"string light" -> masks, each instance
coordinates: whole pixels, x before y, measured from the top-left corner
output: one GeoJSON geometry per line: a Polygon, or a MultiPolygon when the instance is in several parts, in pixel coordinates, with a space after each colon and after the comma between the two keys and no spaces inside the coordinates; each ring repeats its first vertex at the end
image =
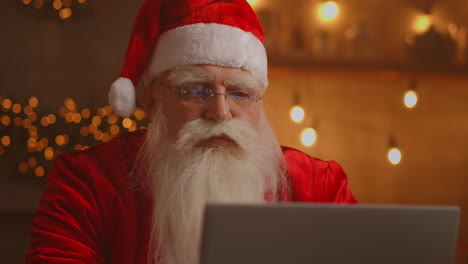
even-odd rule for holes
{"type": "Polygon", "coordinates": [[[111,134],[112,135],[118,135],[120,131],[120,130],[119,126],[115,125],[112,125],[109,130],[109,131],[111,134]]]}
{"type": "Polygon", "coordinates": [[[404,93],[403,100],[405,106],[410,109],[415,107],[418,101],[418,95],[416,91],[416,85],[417,85],[416,81],[412,81],[410,84],[410,88],[404,93]]]}
{"type": "Polygon", "coordinates": [[[397,165],[401,162],[402,156],[401,152],[398,148],[396,143],[393,137],[390,137],[389,142],[389,144],[390,148],[387,154],[387,157],[389,161],[392,165],[397,165]]]}
{"type": "Polygon", "coordinates": [[[47,160],[52,160],[54,155],[54,151],[53,148],[49,147],[47,147],[44,151],[44,158],[47,160]]]}
{"type": "Polygon", "coordinates": [[[54,0],[53,3],[53,5],[54,9],[58,10],[62,8],[63,4],[61,0],[54,0]]]}
{"type": "Polygon", "coordinates": [[[102,118],[105,116],[106,116],[106,110],[105,112],[104,108],[99,108],[97,111],[97,115],[102,118]]]}
{"type": "Polygon", "coordinates": [[[55,142],[56,144],[60,146],[64,145],[65,143],[65,137],[62,135],[58,135],[57,137],[56,135],[55,142]]]}
{"type": "Polygon", "coordinates": [[[18,167],[18,171],[22,173],[26,173],[28,170],[28,165],[24,162],[23,162],[19,164],[18,167]]]}
{"type": "Polygon", "coordinates": [[[303,121],[305,115],[305,111],[304,110],[301,106],[297,105],[295,105],[290,111],[290,116],[293,121],[297,123],[299,123],[303,121]]]}
{"type": "Polygon", "coordinates": [[[40,122],[43,127],[47,127],[49,124],[49,118],[47,117],[42,117],[40,122]]]}
{"type": "Polygon", "coordinates": [[[78,113],[74,113],[72,117],[73,122],[78,123],[80,123],[82,119],[80,114],[78,113]]]}
{"type": "Polygon", "coordinates": [[[317,139],[317,133],[315,129],[310,127],[305,129],[304,129],[301,134],[301,141],[304,146],[310,146],[314,145],[317,139]]]}
{"type": "Polygon", "coordinates": [[[37,158],[33,156],[31,157],[29,157],[27,163],[30,168],[35,168],[37,165],[37,158]]]}
{"type": "MultiPolygon", "coordinates": [[[[145,126],[139,126],[136,120],[141,121],[145,119],[145,113],[141,108],[137,108],[133,114],[134,119],[128,118],[120,121],[120,117],[114,114],[111,107],[107,105],[101,108],[96,108],[96,116],[91,116],[92,111],[88,108],[78,109],[77,103],[71,98],[64,99],[64,105],[58,109],[58,115],[64,118],[59,120],[54,114],[43,114],[34,111],[40,101],[32,95],[23,106],[20,102],[13,102],[11,99],[0,97],[0,104],[1,110],[6,114],[0,114],[0,126],[7,127],[11,125],[18,127],[25,128],[25,133],[26,138],[14,142],[17,146],[13,149],[26,151],[30,154],[26,161],[18,161],[17,164],[18,173],[26,173],[30,170],[39,177],[43,177],[47,172],[45,168],[39,165],[43,162],[47,163],[62,151],[82,150],[99,143],[95,141],[107,142],[122,132],[122,126],[130,131],[134,131],[145,126]],[[78,138],[71,139],[69,135],[65,134],[57,135],[50,135],[55,131],[65,129],[68,131],[67,126],[74,129],[76,128],[82,136],[88,136],[91,132],[94,137],[78,138]],[[54,150],[49,144],[50,139],[60,150],[54,150]],[[51,129],[45,129],[45,127],[50,127],[58,121],[58,127],[51,129]],[[69,126],[69,122],[79,124],[79,126],[69,126]],[[82,124],[85,119],[89,120],[87,124],[82,124]],[[86,140],[86,142],[76,142],[80,140],[86,140]],[[37,119],[40,127],[35,123],[37,119]],[[36,153],[42,153],[39,157],[36,153]],[[103,123],[105,117],[107,122],[103,123]],[[101,131],[98,127],[102,127],[101,131]]],[[[12,139],[8,135],[3,135],[0,139],[0,155],[4,155],[7,148],[12,148],[13,144],[12,139]]]]}
{"type": "Polygon", "coordinates": [[[35,97],[33,96],[29,98],[28,103],[32,108],[36,108],[38,106],[39,102],[39,100],[35,97]]]}
{"type": "Polygon", "coordinates": [[[102,140],[103,136],[103,133],[102,132],[98,130],[98,131],[95,132],[94,135],[95,140],[99,141],[102,140]]]}
{"type": "Polygon", "coordinates": [[[131,119],[127,117],[128,118],[124,118],[122,122],[122,126],[127,129],[129,129],[132,125],[132,121],[131,119]]]}
{"type": "Polygon", "coordinates": [[[89,130],[87,126],[84,126],[80,128],[80,134],[83,136],[88,136],[89,134],[89,130]]]}
{"type": "Polygon", "coordinates": [[[7,126],[9,126],[11,122],[11,120],[9,116],[8,115],[4,115],[1,117],[1,121],[2,125],[7,126]]]}
{"type": "Polygon", "coordinates": [[[12,105],[12,101],[9,99],[5,99],[4,101],[3,99],[2,106],[5,110],[9,110],[10,109],[12,105]]]}
{"type": "Polygon", "coordinates": [[[18,127],[20,127],[22,124],[22,119],[19,117],[15,117],[13,121],[13,124],[18,127]]]}
{"type": "Polygon", "coordinates": [[[38,166],[35,170],[35,175],[38,177],[43,177],[45,175],[45,171],[43,167],[42,166],[38,166]]]}
{"type": "Polygon", "coordinates": [[[89,109],[88,108],[84,108],[83,110],[82,108],[81,114],[83,119],[88,119],[90,117],[91,113],[89,109]]]}
{"type": "Polygon", "coordinates": [[[319,6],[319,19],[323,22],[329,22],[334,21],[337,17],[339,12],[339,8],[338,4],[334,1],[327,1],[319,6]]]}
{"type": "Polygon", "coordinates": [[[0,140],[1,144],[6,147],[10,146],[11,142],[11,141],[10,137],[6,135],[7,136],[2,136],[0,140]]]}
{"type": "Polygon", "coordinates": [[[112,112],[112,107],[108,105],[103,108],[105,113],[105,115],[110,115],[112,112]]]}
{"type": "Polygon", "coordinates": [[[32,106],[28,105],[24,107],[23,111],[26,115],[30,116],[33,112],[33,110],[32,106]]]}
{"type": "Polygon", "coordinates": [[[52,114],[50,114],[47,116],[49,124],[54,124],[56,121],[56,116],[52,114]]]}
{"type": "Polygon", "coordinates": [[[401,161],[402,156],[400,150],[398,148],[394,147],[395,148],[391,148],[388,152],[388,159],[392,165],[398,165],[401,161]]]}
{"type": "Polygon", "coordinates": [[[421,34],[425,32],[431,27],[432,23],[432,16],[427,14],[422,14],[424,15],[418,15],[416,18],[414,26],[414,31],[419,34],[421,34]]]}
{"type": "Polygon", "coordinates": [[[118,121],[118,116],[113,114],[111,115],[107,118],[107,120],[108,124],[112,125],[117,123],[118,121]]]}
{"type": "Polygon", "coordinates": [[[16,113],[16,114],[20,113],[22,108],[20,104],[16,103],[11,107],[12,112],[16,113]]]}
{"type": "Polygon", "coordinates": [[[136,108],[135,112],[134,113],[135,119],[139,120],[143,120],[145,116],[145,115],[144,111],[140,108],[136,108]]]}
{"type": "Polygon", "coordinates": [[[92,124],[96,126],[96,127],[100,125],[101,123],[101,118],[98,116],[94,116],[92,119],[92,124]]]}
{"type": "Polygon", "coordinates": [[[89,133],[90,133],[94,134],[98,129],[96,125],[92,124],[88,126],[89,133]]]}
{"type": "Polygon", "coordinates": [[[61,9],[59,12],[59,14],[60,18],[65,19],[69,18],[72,14],[72,10],[69,8],[63,8],[65,9],[61,9]]]}

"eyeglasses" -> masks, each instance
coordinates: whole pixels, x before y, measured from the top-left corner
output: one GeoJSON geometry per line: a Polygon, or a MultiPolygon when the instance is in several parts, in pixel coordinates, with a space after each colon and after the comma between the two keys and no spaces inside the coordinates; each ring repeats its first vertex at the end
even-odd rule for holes
{"type": "Polygon", "coordinates": [[[262,100],[262,96],[255,96],[252,91],[246,89],[230,90],[223,93],[216,93],[211,89],[206,87],[206,84],[202,83],[193,83],[185,84],[174,87],[163,83],[157,80],[156,82],[166,87],[171,89],[184,101],[199,105],[204,105],[213,97],[217,95],[224,95],[226,100],[233,103],[237,106],[244,108],[248,108],[253,102],[257,102],[262,100]]]}

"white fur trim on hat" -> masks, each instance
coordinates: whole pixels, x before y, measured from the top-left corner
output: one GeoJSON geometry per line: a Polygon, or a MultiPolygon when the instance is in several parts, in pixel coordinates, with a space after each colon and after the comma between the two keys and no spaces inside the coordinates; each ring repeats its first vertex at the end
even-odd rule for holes
{"type": "Polygon", "coordinates": [[[236,27],[221,24],[211,23],[197,23],[176,28],[163,33],[158,40],[152,57],[145,72],[144,81],[148,82],[161,73],[167,70],[189,65],[204,64],[238,68],[243,69],[258,77],[265,89],[268,84],[267,71],[267,58],[265,48],[261,41],[251,33],[242,30],[236,27]]]}
{"type": "Polygon", "coordinates": [[[108,94],[108,99],[111,106],[114,112],[120,116],[124,117],[128,117],[134,112],[136,101],[135,88],[131,80],[127,78],[121,77],[112,83],[111,88],[108,94]]]}

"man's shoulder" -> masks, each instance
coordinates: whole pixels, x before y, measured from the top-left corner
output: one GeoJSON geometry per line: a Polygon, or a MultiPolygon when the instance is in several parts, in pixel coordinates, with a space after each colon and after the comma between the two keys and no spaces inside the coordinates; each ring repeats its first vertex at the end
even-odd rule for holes
{"type": "MultiPolygon", "coordinates": [[[[334,202],[339,201],[338,192],[341,188],[340,186],[346,186],[347,182],[347,177],[342,168],[336,161],[326,161],[312,157],[303,152],[293,148],[285,147],[281,147],[286,161],[288,179],[289,179],[294,195],[295,200],[300,201],[325,202],[334,202]]],[[[352,202],[356,201],[352,197],[344,201],[352,202]]]]}
{"type": "Polygon", "coordinates": [[[138,131],[124,133],[108,142],[102,144],[96,145],[84,150],[78,150],[68,153],[62,153],[54,159],[54,167],[64,167],[83,174],[102,173],[107,175],[111,175],[106,171],[121,171],[122,173],[126,173],[132,168],[140,149],[146,130],[136,130],[138,131]]]}
{"type": "Polygon", "coordinates": [[[321,159],[313,157],[301,151],[291,147],[281,146],[282,151],[287,163],[287,167],[313,168],[311,167],[318,169],[320,168],[325,169],[332,163],[337,163],[334,161],[325,161],[321,159]]]}

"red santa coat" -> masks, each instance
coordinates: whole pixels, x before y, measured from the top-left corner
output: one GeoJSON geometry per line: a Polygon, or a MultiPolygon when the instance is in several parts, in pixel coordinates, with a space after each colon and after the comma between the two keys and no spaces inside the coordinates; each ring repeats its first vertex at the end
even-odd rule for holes
{"type": "MultiPolygon", "coordinates": [[[[48,176],[48,184],[41,198],[31,230],[31,249],[26,255],[26,263],[33,264],[79,264],[109,263],[114,264],[146,264],[151,221],[152,201],[147,193],[129,183],[128,175],[134,164],[136,154],[140,147],[145,131],[140,130],[135,132],[125,134],[107,143],[86,150],[58,156],[54,161],[54,165],[48,176]]],[[[288,148],[282,148],[287,162],[287,170],[292,192],[287,200],[310,202],[353,203],[357,202],[347,186],[348,180],[342,168],[334,161],[328,162],[312,158],[302,152],[288,148]]]]}

